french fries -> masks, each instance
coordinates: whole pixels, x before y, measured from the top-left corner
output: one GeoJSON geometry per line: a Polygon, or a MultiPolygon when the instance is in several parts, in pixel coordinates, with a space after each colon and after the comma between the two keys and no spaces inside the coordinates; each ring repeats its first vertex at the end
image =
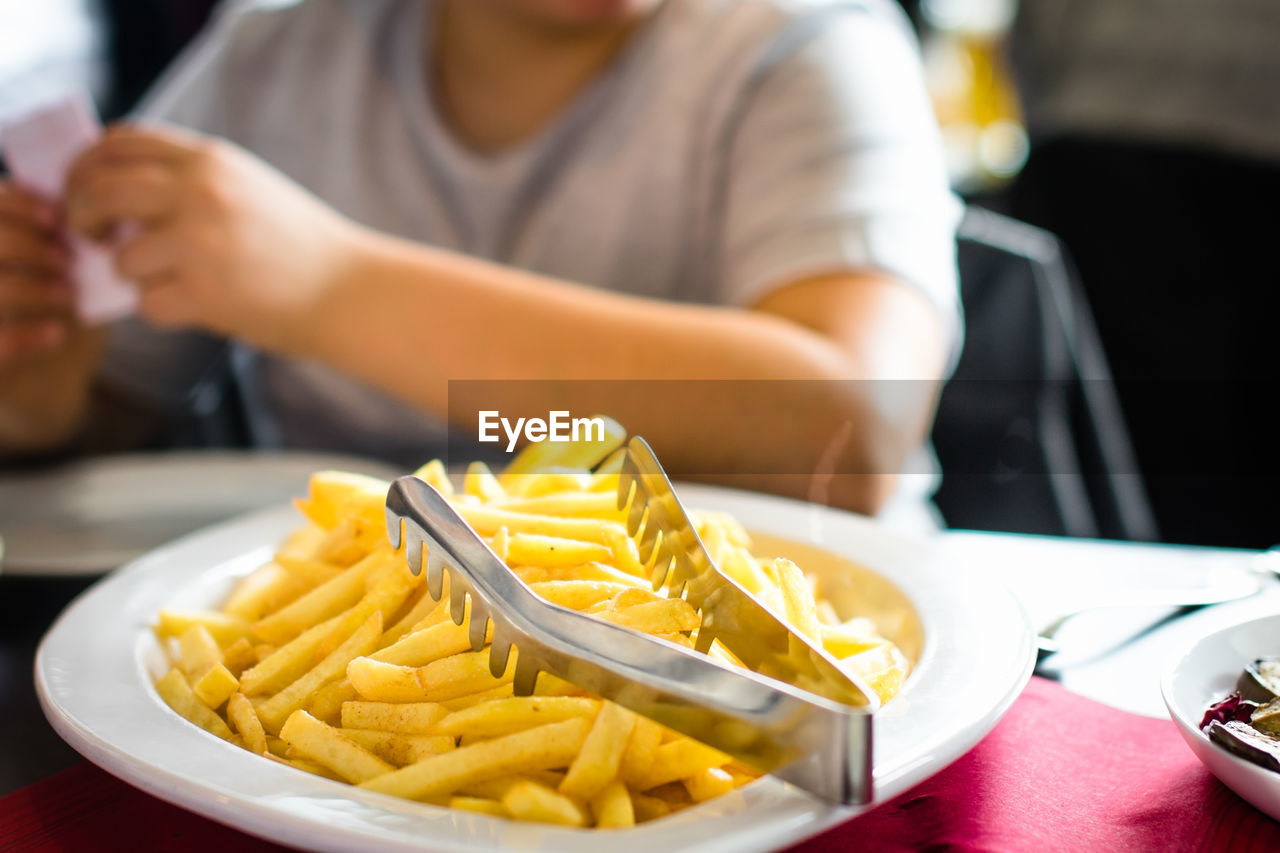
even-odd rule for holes
{"type": "MultiPolygon", "coordinates": [[[[382,524],[386,483],[358,475],[324,471],[313,476],[309,496],[297,504],[307,521],[263,568],[241,580],[219,611],[163,610],[155,631],[170,653],[172,667],[155,684],[158,695],[182,717],[225,740],[296,769],[374,791],[496,817],[576,827],[626,828],[726,794],[756,777],[729,756],[543,672],[532,696],[513,696],[514,648],[503,676],[490,674],[488,647],[474,651],[469,640],[470,601],[461,626],[449,619],[447,595],[437,603],[388,542],[382,524]]],[[[686,601],[655,592],[615,503],[617,472],[561,469],[535,474],[527,464],[497,477],[479,462],[471,465],[456,494],[440,463],[432,462],[417,472],[449,498],[506,564],[544,600],[690,648],[701,618],[686,601]]],[[[724,513],[697,513],[693,519],[713,556],[732,578],[889,698],[907,675],[907,660],[865,618],[841,622],[794,562],[753,556],[747,531],[724,513]]],[[[739,666],[734,656],[715,644],[709,654],[739,666]]]]}

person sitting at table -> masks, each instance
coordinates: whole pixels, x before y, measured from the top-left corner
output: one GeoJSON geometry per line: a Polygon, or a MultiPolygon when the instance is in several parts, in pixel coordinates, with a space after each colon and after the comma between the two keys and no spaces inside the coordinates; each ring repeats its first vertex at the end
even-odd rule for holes
{"type": "Polygon", "coordinates": [[[166,422],[167,409],[221,352],[235,373],[255,444],[366,453],[409,463],[440,451],[452,380],[517,380],[488,385],[483,407],[514,416],[565,408],[578,416],[606,412],[648,439],[676,475],[742,475],[734,481],[875,513],[892,503],[923,507],[919,490],[933,479],[921,456],[938,390],[961,335],[953,249],[959,207],[947,187],[940,147],[909,30],[901,13],[884,0],[815,4],[762,0],[309,0],[295,3],[231,4],[156,89],[133,124],[114,127],[72,169],[63,207],[56,210],[5,184],[0,191],[0,447],[12,455],[65,447],[104,428],[107,399],[127,402],[131,426],[166,422]],[[140,290],[139,318],[104,329],[83,329],[74,318],[66,255],[54,233],[61,217],[73,230],[113,244],[116,268],[140,290]],[[752,380],[746,404],[708,397],[703,384],[638,386],[622,380],[752,380]]]}

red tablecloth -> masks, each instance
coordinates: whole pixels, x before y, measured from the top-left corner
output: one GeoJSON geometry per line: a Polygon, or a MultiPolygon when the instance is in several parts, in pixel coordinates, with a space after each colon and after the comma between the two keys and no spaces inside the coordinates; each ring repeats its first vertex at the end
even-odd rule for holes
{"type": "MultiPolygon", "coordinates": [[[[798,846],[795,851],[990,850],[1035,851],[1173,850],[1280,851],[1280,825],[1246,803],[1215,780],[1186,747],[1170,722],[1135,716],[1074,695],[1053,683],[1035,678],[1004,719],[973,751],[925,783],[872,811],[798,846]]],[[[169,805],[133,789],[85,763],[0,799],[0,851],[32,851],[120,849],[219,853],[281,849],[169,805]]]]}

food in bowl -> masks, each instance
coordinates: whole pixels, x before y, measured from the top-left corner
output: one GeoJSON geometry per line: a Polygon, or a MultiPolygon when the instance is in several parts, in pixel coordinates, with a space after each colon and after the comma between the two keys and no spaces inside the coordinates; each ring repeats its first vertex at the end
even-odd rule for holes
{"type": "MultiPolygon", "coordinates": [[[[386,538],[383,508],[388,483],[356,475],[325,471],[312,477],[308,499],[298,503],[306,522],[284,543],[271,561],[240,581],[217,612],[161,611],[156,629],[174,664],[154,685],[164,702],[191,722],[262,757],[367,789],[506,818],[602,828],[628,827],[730,792],[759,775],[728,756],[543,672],[532,697],[513,696],[513,664],[498,678],[489,672],[488,648],[472,652],[467,621],[451,622],[447,594],[437,603],[386,538]]],[[[444,494],[516,575],[546,600],[689,647],[700,618],[685,601],[654,592],[615,502],[616,472],[575,470],[496,476],[483,464],[472,464],[456,494],[441,464],[433,461],[417,473],[444,494]]],[[[699,513],[695,520],[709,551],[726,572],[792,625],[814,638],[887,701],[907,677],[908,661],[867,619],[839,620],[815,583],[790,560],[753,555],[750,536],[724,513],[699,513]]],[[[733,663],[730,653],[713,645],[711,653],[733,663]]]]}
{"type": "Polygon", "coordinates": [[[1280,658],[1261,658],[1249,664],[1237,678],[1236,691],[1207,708],[1200,728],[1215,744],[1246,760],[1280,774],[1280,658]]]}

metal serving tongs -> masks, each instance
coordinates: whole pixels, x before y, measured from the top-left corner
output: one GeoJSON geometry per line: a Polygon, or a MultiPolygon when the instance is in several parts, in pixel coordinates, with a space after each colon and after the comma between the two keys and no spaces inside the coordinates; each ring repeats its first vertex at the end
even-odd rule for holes
{"type": "Polygon", "coordinates": [[[624,454],[618,500],[620,510],[630,506],[628,527],[646,561],[657,551],[653,582],[685,597],[703,616],[694,643],[704,652],[716,640],[757,673],[727,664],[702,653],[544,601],[512,573],[437,490],[414,476],[401,477],[390,487],[385,508],[391,544],[401,546],[403,522],[406,557],[413,572],[421,572],[425,544],[428,593],[437,601],[443,594],[444,572],[448,569],[451,616],[462,625],[467,597],[471,598],[469,637],[474,650],[484,647],[489,620],[493,625],[489,664],[496,678],[506,672],[513,645],[517,648],[513,689],[518,696],[532,694],[539,671],[545,671],[716,748],[753,767],[771,773],[826,800],[847,805],[872,800],[872,713],[880,704],[875,694],[820,648],[792,630],[714,565],[652,451],[641,438],[632,438],[624,454]]]}

